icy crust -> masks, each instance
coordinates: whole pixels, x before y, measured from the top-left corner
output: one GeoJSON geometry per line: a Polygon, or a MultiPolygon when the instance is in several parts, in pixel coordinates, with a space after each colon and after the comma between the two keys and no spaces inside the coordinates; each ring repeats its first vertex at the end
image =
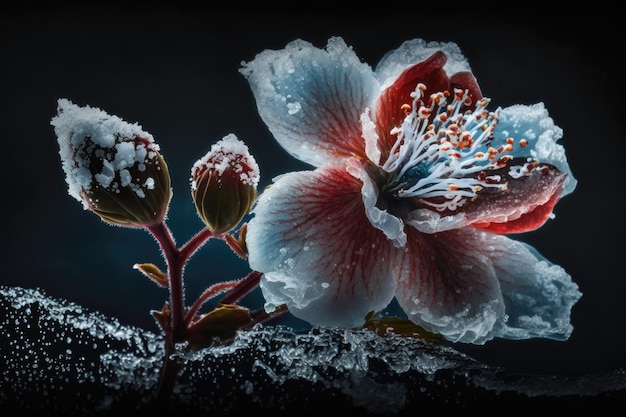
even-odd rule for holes
{"type": "MultiPolygon", "coordinates": [[[[507,375],[503,370],[485,366],[447,346],[429,343],[416,338],[377,334],[369,330],[331,330],[320,328],[297,332],[286,326],[260,325],[238,335],[230,345],[218,345],[193,353],[181,351],[173,356],[184,365],[169,406],[174,415],[239,415],[244,411],[265,412],[280,415],[302,411],[319,412],[350,408],[362,415],[415,415],[416,410],[434,406],[441,411],[470,409],[474,407],[520,404],[554,404],[573,406],[594,396],[603,407],[626,394],[626,373],[620,369],[607,374],[566,379],[555,376],[507,375]]],[[[15,415],[111,416],[130,411],[135,415],[156,415],[150,404],[151,393],[158,381],[162,355],[162,338],[154,333],[128,326],[64,300],[50,298],[41,290],[0,286],[0,402],[4,415],[15,415]]]]}

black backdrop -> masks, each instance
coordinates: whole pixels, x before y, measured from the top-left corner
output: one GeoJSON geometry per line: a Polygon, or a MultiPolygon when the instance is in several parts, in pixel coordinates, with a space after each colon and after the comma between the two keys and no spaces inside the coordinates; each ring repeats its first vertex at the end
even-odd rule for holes
{"type": "MultiPolygon", "coordinates": [[[[624,87],[615,49],[619,24],[616,17],[571,15],[542,16],[529,10],[496,14],[483,11],[466,14],[424,8],[420,11],[403,10],[399,9],[345,14],[259,10],[208,10],[183,6],[135,7],[32,7],[3,12],[0,30],[0,123],[2,135],[2,231],[3,243],[0,285],[38,287],[55,297],[61,297],[120,319],[123,323],[158,330],[148,311],[161,308],[168,295],[131,268],[135,262],[162,262],[157,245],[146,232],[107,226],[68,195],[51,121],[56,112],[56,100],[62,96],[80,105],[92,105],[131,122],[138,122],[155,137],[170,168],[174,191],[168,223],[181,244],[202,227],[190,200],[189,177],[192,164],[218,140],[231,131],[247,143],[261,168],[261,188],[282,172],[310,168],[292,158],[276,144],[258,116],[249,86],[237,69],[263,49],[278,49],[297,37],[324,48],[328,37],[340,34],[364,61],[374,66],[385,53],[411,38],[458,42],[486,95],[494,105],[545,103],[553,119],[565,132],[563,140],[573,173],[579,181],[577,190],[556,205],[556,217],[540,230],[519,236],[570,273],[584,295],[573,309],[574,333],[568,342],[495,340],[483,346],[456,346],[480,360],[514,370],[553,374],[581,374],[624,367],[626,346],[624,300],[624,211],[623,207],[625,138],[623,129],[624,87]]],[[[241,278],[249,269],[220,243],[211,241],[193,258],[185,271],[187,300],[192,299],[215,280],[241,278]]],[[[254,292],[244,303],[249,307],[261,307],[260,293],[254,292]]],[[[292,319],[286,322],[298,327],[304,324],[292,319]]]]}

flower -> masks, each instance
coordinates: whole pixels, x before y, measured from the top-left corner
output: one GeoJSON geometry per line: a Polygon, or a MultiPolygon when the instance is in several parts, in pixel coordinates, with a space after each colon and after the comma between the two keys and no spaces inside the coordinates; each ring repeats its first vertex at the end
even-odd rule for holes
{"type": "Polygon", "coordinates": [[[80,107],[65,99],[58,99],[58,114],[50,120],[57,136],[59,151],[68,186],[68,193],[83,204],[84,209],[89,209],[109,224],[128,227],[142,227],[161,222],[166,216],[172,195],[168,168],[151,134],[144,132],[140,125],[128,123],[99,109],[88,106],[80,107]]]}
{"type": "Polygon", "coordinates": [[[385,56],[374,70],[360,60],[342,38],[331,38],[324,51],[303,40],[292,41],[282,50],[265,50],[239,69],[250,84],[261,117],[279,144],[292,155],[316,169],[284,174],[260,195],[246,234],[250,266],[264,274],[260,285],[268,312],[284,304],[292,314],[316,326],[355,327],[363,325],[368,314],[384,310],[395,297],[410,321],[451,341],[481,344],[496,337],[515,339],[541,337],[565,341],[571,335],[570,310],[582,295],[563,268],[550,262],[530,246],[505,235],[538,229],[551,216],[555,204],[577,186],[561,145],[557,144],[563,132],[551,119],[542,103],[487,110],[490,100],[484,97],[467,61],[456,44],[410,40],[385,56]]]}
{"type": "Polygon", "coordinates": [[[229,134],[212,146],[209,152],[194,164],[191,171],[191,185],[192,195],[198,214],[205,224],[215,233],[224,233],[236,227],[243,218],[249,212],[257,197],[257,187],[259,179],[259,168],[254,158],[249,152],[248,147],[233,134],[229,134]]]}

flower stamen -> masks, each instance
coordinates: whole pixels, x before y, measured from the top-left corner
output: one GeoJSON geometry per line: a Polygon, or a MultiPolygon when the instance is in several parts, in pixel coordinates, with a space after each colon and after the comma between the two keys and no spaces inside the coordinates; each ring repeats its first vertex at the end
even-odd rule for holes
{"type": "MultiPolygon", "coordinates": [[[[513,159],[512,153],[516,146],[514,138],[507,138],[504,144],[496,148],[491,145],[495,128],[498,123],[501,107],[492,112],[485,110],[491,99],[483,98],[478,101],[473,111],[461,110],[473,103],[468,90],[455,89],[452,94],[448,91],[438,92],[430,95],[429,105],[425,105],[423,99],[427,87],[420,82],[412,94],[412,105],[405,104],[400,108],[407,114],[402,124],[390,132],[398,137],[381,169],[390,174],[389,182],[382,188],[394,198],[418,198],[421,202],[438,210],[455,210],[469,200],[477,198],[477,193],[487,188],[506,191],[507,184],[501,175],[488,175],[489,171],[505,168],[513,159]]],[[[511,166],[509,174],[513,179],[528,174],[539,165],[536,161],[529,160],[521,166],[511,166]]],[[[523,147],[527,145],[527,141],[521,138],[516,145],[523,147]]]]}

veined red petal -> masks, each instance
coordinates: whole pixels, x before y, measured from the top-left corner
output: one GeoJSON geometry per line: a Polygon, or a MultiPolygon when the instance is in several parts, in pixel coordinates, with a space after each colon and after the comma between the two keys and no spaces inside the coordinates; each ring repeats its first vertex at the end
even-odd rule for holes
{"type": "Polygon", "coordinates": [[[489,231],[493,233],[502,234],[520,233],[530,231],[537,229],[545,223],[552,213],[554,207],[559,200],[561,195],[561,191],[553,193],[548,202],[537,206],[527,213],[522,214],[518,219],[502,223],[493,223],[489,222],[483,223],[474,223],[473,226],[489,231]]]}
{"type": "Polygon", "coordinates": [[[411,320],[430,331],[441,334],[450,340],[471,343],[484,338],[490,333],[494,325],[504,315],[504,303],[494,267],[488,258],[489,249],[476,239],[476,232],[467,228],[432,234],[423,234],[412,228],[407,228],[408,239],[402,262],[395,268],[399,271],[397,297],[399,303],[411,320]]]}
{"type": "Polygon", "coordinates": [[[472,104],[468,107],[474,108],[476,103],[483,98],[482,92],[476,79],[473,74],[467,71],[463,71],[455,74],[450,77],[450,84],[452,88],[456,88],[469,91],[469,96],[472,100],[472,104]]]}
{"type": "Polygon", "coordinates": [[[550,216],[554,207],[559,200],[562,193],[562,188],[566,175],[557,169],[546,165],[540,169],[535,169],[529,174],[516,179],[507,177],[507,190],[487,193],[480,195],[474,202],[470,202],[462,209],[465,213],[472,226],[485,229],[495,233],[520,233],[535,230],[544,224],[550,216]]]}
{"type": "Polygon", "coordinates": [[[562,195],[563,185],[567,175],[554,167],[547,165],[534,169],[529,173],[516,178],[509,175],[510,163],[504,168],[491,171],[489,175],[494,175],[502,178],[501,183],[506,185],[506,190],[495,188],[484,188],[477,192],[475,199],[469,199],[455,211],[449,210],[438,211],[437,215],[442,218],[451,218],[456,217],[455,227],[471,226],[502,234],[513,233],[520,233],[535,230],[544,224],[550,216],[554,207],[562,195]]]}
{"type": "Polygon", "coordinates": [[[582,295],[563,268],[552,264],[528,245],[503,236],[471,228],[464,228],[430,235],[426,235],[410,229],[408,249],[398,267],[402,274],[399,278],[397,297],[399,303],[412,321],[430,331],[442,334],[447,340],[481,344],[496,337],[504,337],[512,339],[527,339],[533,337],[543,337],[563,341],[571,335],[570,313],[572,306],[582,295]]]}
{"type": "Polygon", "coordinates": [[[401,108],[403,104],[411,104],[413,100],[411,93],[415,91],[419,82],[427,85],[426,98],[430,93],[448,90],[450,85],[448,77],[443,68],[447,60],[446,55],[439,50],[423,61],[406,69],[393,84],[383,91],[377,104],[376,117],[381,149],[385,158],[396,138],[388,133],[394,127],[400,126],[406,116],[405,112],[401,108]]]}
{"type": "Polygon", "coordinates": [[[261,195],[254,210],[254,217],[248,224],[246,240],[251,268],[264,273],[260,286],[266,301],[266,309],[271,310],[285,303],[293,315],[315,325],[353,327],[362,325],[368,312],[384,310],[395,294],[395,282],[391,277],[390,268],[392,245],[381,231],[371,226],[366,216],[361,194],[361,182],[341,168],[327,166],[314,171],[296,172],[283,175],[261,195]]]}

